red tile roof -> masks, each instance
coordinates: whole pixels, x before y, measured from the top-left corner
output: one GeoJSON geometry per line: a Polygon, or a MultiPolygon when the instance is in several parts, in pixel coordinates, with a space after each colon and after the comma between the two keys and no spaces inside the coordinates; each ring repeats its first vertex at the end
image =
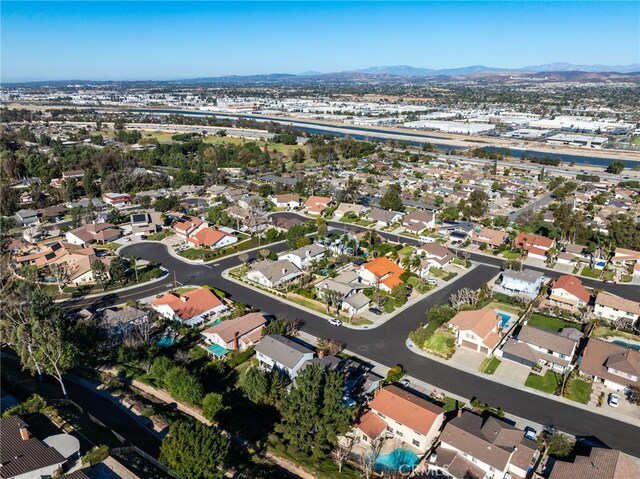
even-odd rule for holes
{"type": "Polygon", "coordinates": [[[365,264],[363,267],[379,278],[383,277],[390,274],[399,276],[405,271],[392,261],[385,257],[379,257],[365,264]]]}
{"type": "Polygon", "coordinates": [[[200,245],[213,246],[216,244],[226,236],[231,236],[221,231],[210,228],[204,228],[187,240],[193,244],[200,245]]]}
{"type": "Polygon", "coordinates": [[[423,435],[427,435],[434,424],[438,416],[444,414],[444,409],[422,398],[391,384],[379,390],[370,406],[372,410],[377,411],[423,435]]]}
{"type": "Polygon", "coordinates": [[[562,275],[553,283],[551,288],[553,293],[553,289],[563,289],[569,293],[583,301],[583,302],[588,303],[590,299],[590,294],[586,288],[582,284],[581,280],[571,275],[562,275]]]}
{"type": "Polygon", "coordinates": [[[181,320],[184,321],[199,315],[223,305],[221,301],[212,291],[207,288],[201,288],[187,292],[180,296],[173,293],[169,293],[152,301],[151,304],[157,306],[164,305],[168,305],[181,320]]]}

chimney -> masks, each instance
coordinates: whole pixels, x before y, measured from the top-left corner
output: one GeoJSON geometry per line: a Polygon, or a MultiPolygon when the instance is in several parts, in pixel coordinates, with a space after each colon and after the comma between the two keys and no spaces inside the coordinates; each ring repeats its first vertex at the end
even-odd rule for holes
{"type": "Polygon", "coordinates": [[[285,275],[287,271],[286,268],[282,268],[282,274],[285,275]]]}
{"type": "Polygon", "coordinates": [[[180,299],[183,302],[187,302],[188,299],[189,298],[183,295],[182,296],[181,294],[180,299]]]}
{"type": "Polygon", "coordinates": [[[325,354],[325,351],[323,349],[319,349],[317,352],[318,358],[324,358],[325,354]]]}
{"type": "Polygon", "coordinates": [[[235,333],[234,331],[233,344],[233,349],[234,351],[238,351],[239,349],[239,344],[238,340],[239,336],[239,332],[237,330],[235,333]]]}
{"type": "Polygon", "coordinates": [[[457,411],[457,416],[458,418],[462,416],[462,412],[463,412],[461,408],[460,407],[457,411]]]}
{"type": "Polygon", "coordinates": [[[23,441],[28,441],[30,437],[30,435],[28,431],[27,425],[22,425],[20,428],[20,436],[23,441]]]}

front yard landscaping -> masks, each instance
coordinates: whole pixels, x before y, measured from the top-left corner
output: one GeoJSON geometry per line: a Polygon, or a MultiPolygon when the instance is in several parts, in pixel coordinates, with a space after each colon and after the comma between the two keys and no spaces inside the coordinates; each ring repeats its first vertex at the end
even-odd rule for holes
{"type": "Polygon", "coordinates": [[[560,385],[562,381],[562,376],[558,374],[548,370],[543,377],[535,374],[530,374],[525,382],[525,386],[542,391],[549,394],[554,394],[560,385]]]}
{"type": "Polygon", "coordinates": [[[160,231],[146,236],[148,237],[145,238],[150,241],[160,241],[170,236],[171,236],[175,235],[175,231],[171,229],[164,229],[160,231]]]}
{"type": "Polygon", "coordinates": [[[443,280],[444,281],[448,281],[457,276],[457,273],[453,272],[449,272],[439,268],[432,267],[429,271],[429,274],[435,277],[437,277],[443,280]]]}
{"type": "Polygon", "coordinates": [[[429,352],[441,357],[448,359],[455,353],[455,338],[453,334],[443,330],[437,330],[424,344],[423,348],[429,352]]]}
{"type": "Polygon", "coordinates": [[[570,379],[568,383],[565,387],[564,396],[569,399],[585,404],[588,404],[592,393],[592,383],[575,377],[575,378],[570,379]]]}
{"type": "Polygon", "coordinates": [[[514,260],[518,259],[520,257],[520,253],[513,251],[503,251],[502,254],[505,259],[514,260]]]}
{"type": "Polygon", "coordinates": [[[589,267],[585,266],[582,270],[580,274],[587,277],[596,279],[599,278],[600,274],[600,270],[595,270],[589,267]]]}
{"type": "Polygon", "coordinates": [[[546,329],[550,331],[557,332],[561,331],[564,328],[570,327],[575,328],[582,331],[583,325],[576,323],[567,321],[560,319],[542,315],[534,312],[528,320],[527,324],[531,326],[535,326],[541,328],[546,329]]]}
{"type": "Polygon", "coordinates": [[[500,366],[501,362],[496,356],[491,358],[486,358],[481,364],[479,369],[484,373],[490,375],[494,374],[498,367],[500,366]]]}
{"type": "Polygon", "coordinates": [[[625,331],[615,330],[605,326],[597,326],[592,333],[593,337],[601,338],[614,337],[620,337],[635,341],[639,340],[638,336],[631,333],[625,331]]]}

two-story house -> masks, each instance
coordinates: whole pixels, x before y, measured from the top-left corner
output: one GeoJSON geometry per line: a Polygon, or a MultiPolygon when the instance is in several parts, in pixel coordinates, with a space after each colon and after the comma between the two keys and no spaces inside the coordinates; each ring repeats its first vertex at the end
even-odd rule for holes
{"type": "MultiPolygon", "coordinates": [[[[571,366],[578,344],[574,335],[570,335],[566,332],[558,333],[535,327],[526,325],[521,328],[517,338],[507,340],[500,350],[495,354],[512,361],[532,367],[537,363],[548,367],[557,372],[564,374],[571,366]]],[[[573,328],[564,329],[574,329],[579,335],[579,331],[573,328]]]]}
{"type": "Polygon", "coordinates": [[[587,306],[590,300],[591,296],[589,292],[583,285],[580,279],[571,275],[562,275],[553,282],[550,289],[549,301],[565,308],[577,308],[587,306]]]}
{"type": "Polygon", "coordinates": [[[597,316],[617,323],[621,323],[626,327],[633,327],[637,322],[640,316],[640,302],[627,299],[605,292],[600,292],[596,297],[593,313],[597,316]]]}
{"type": "Polygon", "coordinates": [[[499,280],[493,287],[494,292],[502,293],[511,296],[523,296],[532,299],[536,297],[545,279],[544,273],[532,270],[524,270],[520,271],[507,269],[503,271],[499,280]]]}
{"type": "Polygon", "coordinates": [[[538,455],[538,447],[537,443],[525,437],[524,432],[507,423],[487,414],[480,416],[466,410],[447,423],[441,435],[439,444],[427,462],[427,469],[430,474],[442,473],[453,479],[527,477],[529,468],[536,463],[538,455]]]}
{"type": "Polygon", "coordinates": [[[300,269],[303,269],[310,265],[315,261],[322,259],[325,255],[325,248],[321,245],[314,243],[291,251],[279,254],[277,258],[288,260],[300,269]]]}
{"type": "Polygon", "coordinates": [[[400,276],[405,272],[402,268],[386,257],[379,257],[362,265],[359,271],[361,281],[365,284],[377,287],[385,291],[390,292],[393,287],[402,283],[400,276]]]}
{"type": "Polygon", "coordinates": [[[295,378],[303,364],[314,357],[315,353],[313,350],[283,335],[270,335],[264,337],[255,348],[257,358],[261,367],[268,370],[276,370],[285,375],[291,379],[295,378]]]}
{"type": "Polygon", "coordinates": [[[498,247],[504,244],[508,238],[508,234],[505,232],[488,228],[474,228],[471,235],[471,242],[478,245],[485,244],[491,247],[498,247]]]}
{"type": "Polygon", "coordinates": [[[219,346],[211,351],[217,356],[225,355],[227,351],[243,351],[259,342],[262,337],[262,332],[266,322],[264,315],[258,312],[252,312],[236,318],[222,321],[207,328],[201,333],[205,340],[212,346],[219,346]]]}
{"type": "Polygon", "coordinates": [[[537,235],[525,233],[519,233],[514,240],[514,245],[519,248],[523,248],[528,253],[528,257],[545,261],[548,250],[555,247],[556,243],[554,239],[552,239],[537,235]]]}
{"type": "Polygon", "coordinates": [[[436,242],[426,243],[420,246],[416,251],[416,253],[424,258],[424,264],[421,268],[421,276],[428,273],[431,267],[441,268],[447,265],[455,258],[455,254],[442,245],[436,242]]]}
{"type": "Polygon", "coordinates": [[[298,277],[302,276],[302,272],[297,266],[287,259],[280,259],[276,261],[265,260],[252,264],[250,270],[246,275],[248,279],[268,288],[282,288],[298,277]]]}
{"type": "Polygon", "coordinates": [[[366,443],[371,443],[383,435],[389,434],[422,453],[427,452],[436,439],[444,421],[444,409],[423,398],[395,385],[387,385],[378,391],[369,406],[370,410],[364,413],[354,427],[353,433],[355,437],[366,443]]]}
{"type": "Polygon", "coordinates": [[[435,214],[431,212],[419,210],[415,210],[405,215],[402,221],[402,225],[405,226],[407,231],[414,234],[418,234],[425,229],[430,229],[435,227],[435,214]]]}
{"type": "Polygon", "coordinates": [[[498,331],[500,327],[501,317],[493,310],[488,309],[486,310],[476,310],[462,311],[458,313],[449,321],[448,326],[455,331],[456,339],[456,345],[465,347],[482,353],[488,355],[496,348],[500,341],[501,337],[498,331]]]}
{"type": "Polygon", "coordinates": [[[186,215],[177,219],[174,225],[173,224],[173,228],[179,238],[186,240],[191,236],[201,229],[206,228],[205,222],[199,218],[187,216],[186,215]]]}
{"type": "Polygon", "coordinates": [[[629,385],[640,386],[640,352],[624,346],[594,338],[590,338],[583,352],[579,365],[580,373],[591,378],[595,381],[603,382],[606,387],[620,392],[629,385]]]}
{"type": "Polygon", "coordinates": [[[277,208],[281,208],[289,210],[296,209],[300,207],[301,203],[299,195],[295,194],[281,194],[279,195],[275,195],[272,200],[277,208]]]}

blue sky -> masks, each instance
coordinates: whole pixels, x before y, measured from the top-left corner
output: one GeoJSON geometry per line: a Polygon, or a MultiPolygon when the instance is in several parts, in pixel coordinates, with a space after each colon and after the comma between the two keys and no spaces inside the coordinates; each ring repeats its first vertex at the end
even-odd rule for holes
{"type": "Polygon", "coordinates": [[[317,71],[332,72],[382,65],[410,65],[419,67],[442,68],[479,64],[498,67],[514,67],[557,62],[620,65],[640,62],[640,2],[517,1],[487,2],[460,1],[415,3],[339,2],[160,2],[3,2],[1,21],[1,78],[4,82],[38,80],[75,79],[101,80],[174,79],[235,74],[317,71]]]}

